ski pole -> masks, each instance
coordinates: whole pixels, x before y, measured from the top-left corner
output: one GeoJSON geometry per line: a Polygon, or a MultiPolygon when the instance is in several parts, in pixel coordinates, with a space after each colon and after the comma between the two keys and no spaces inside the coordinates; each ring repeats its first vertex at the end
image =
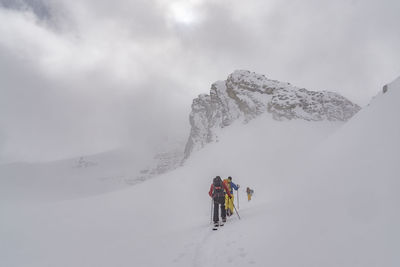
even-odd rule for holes
{"type": "Polygon", "coordinates": [[[239,219],[241,219],[239,214],[235,206],[236,205],[233,205],[237,215],[239,219]]]}
{"type": "Polygon", "coordinates": [[[239,190],[237,190],[237,201],[238,209],[240,209],[239,206],[239,190]]]}
{"type": "Polygon", "coordinates": [[[211,198],[211,211],[210,220],[210,224],[212,224],[212,220],[213,210],[213,198],[211,198]]]}

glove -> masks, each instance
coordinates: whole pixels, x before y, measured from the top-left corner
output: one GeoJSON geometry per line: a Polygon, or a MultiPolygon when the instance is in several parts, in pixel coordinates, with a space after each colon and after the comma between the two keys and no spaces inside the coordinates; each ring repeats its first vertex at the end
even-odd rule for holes
{"type": "Polygon", "coordinates": [[[240,185],[238,184],[237,186],[239,190],[240,186],[240,185]]]}

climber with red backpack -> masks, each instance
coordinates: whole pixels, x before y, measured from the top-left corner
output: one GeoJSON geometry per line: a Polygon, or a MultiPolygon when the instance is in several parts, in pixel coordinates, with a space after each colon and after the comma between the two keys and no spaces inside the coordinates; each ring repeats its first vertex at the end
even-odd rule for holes
{"type": "Polygon", "coordinates": [[[213,219],[214,225],[214,229],[219,226],[219,207],[221,211],[221,213],[222,222],[221,227],[226,221],[225,198],[225,194],[227,194],[229,198],[233,198],[226,184],[225,185],[219,175],[213,179],[213,182],[210,187],[209,194],[211,198],[212,196],[214,207],[213,219]]]}

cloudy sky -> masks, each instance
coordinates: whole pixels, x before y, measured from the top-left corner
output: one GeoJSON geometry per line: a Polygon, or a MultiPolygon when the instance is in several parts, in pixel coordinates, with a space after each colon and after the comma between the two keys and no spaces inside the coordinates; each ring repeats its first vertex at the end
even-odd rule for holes
{"type": "Polygon", "coordinates": [[[329,90],[338,92],[361,105],[366,105],[382,86],[400,75],[400,15],[400,1],[394,0],[338,0],[334,1],[314,0],[128,0],[107,1],[103,0],[0,0],[0,163],[14,160],[37,161],[56,159],[107,150],[126,144],[156,144],[165,140],[167,136],[184,136],[189,132],[188,116],[192,99],[201,93],[208,93],[211,82],[225,79],[235,69],[246,69],[311,90],[329,90]]]}

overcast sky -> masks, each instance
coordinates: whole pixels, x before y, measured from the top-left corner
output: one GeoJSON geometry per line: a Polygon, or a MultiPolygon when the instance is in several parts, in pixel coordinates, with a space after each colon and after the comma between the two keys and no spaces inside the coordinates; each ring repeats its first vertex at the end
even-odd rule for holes
{"type": "Polygon", "coordinates": [[[0,0],[0,162],[13,160],[36,161],[55,159],[108,150],[128,143],[157,144],[169,136],[185,136],[189,131],[188,117],[192,99],[201,93],[208,93],[212,82],[224,79],[236,69],[245,69],[263,74],[270,78],[288,82],[312,90],[329,90],[338,92],[361,105],[366,105],[382,86],[400,75],[400,15],[400,1],[338,0],[334,1],[314,0],[239,0],[118,0],[114,1],[96,0],[69,1],[65,0],[0,0]]]}

